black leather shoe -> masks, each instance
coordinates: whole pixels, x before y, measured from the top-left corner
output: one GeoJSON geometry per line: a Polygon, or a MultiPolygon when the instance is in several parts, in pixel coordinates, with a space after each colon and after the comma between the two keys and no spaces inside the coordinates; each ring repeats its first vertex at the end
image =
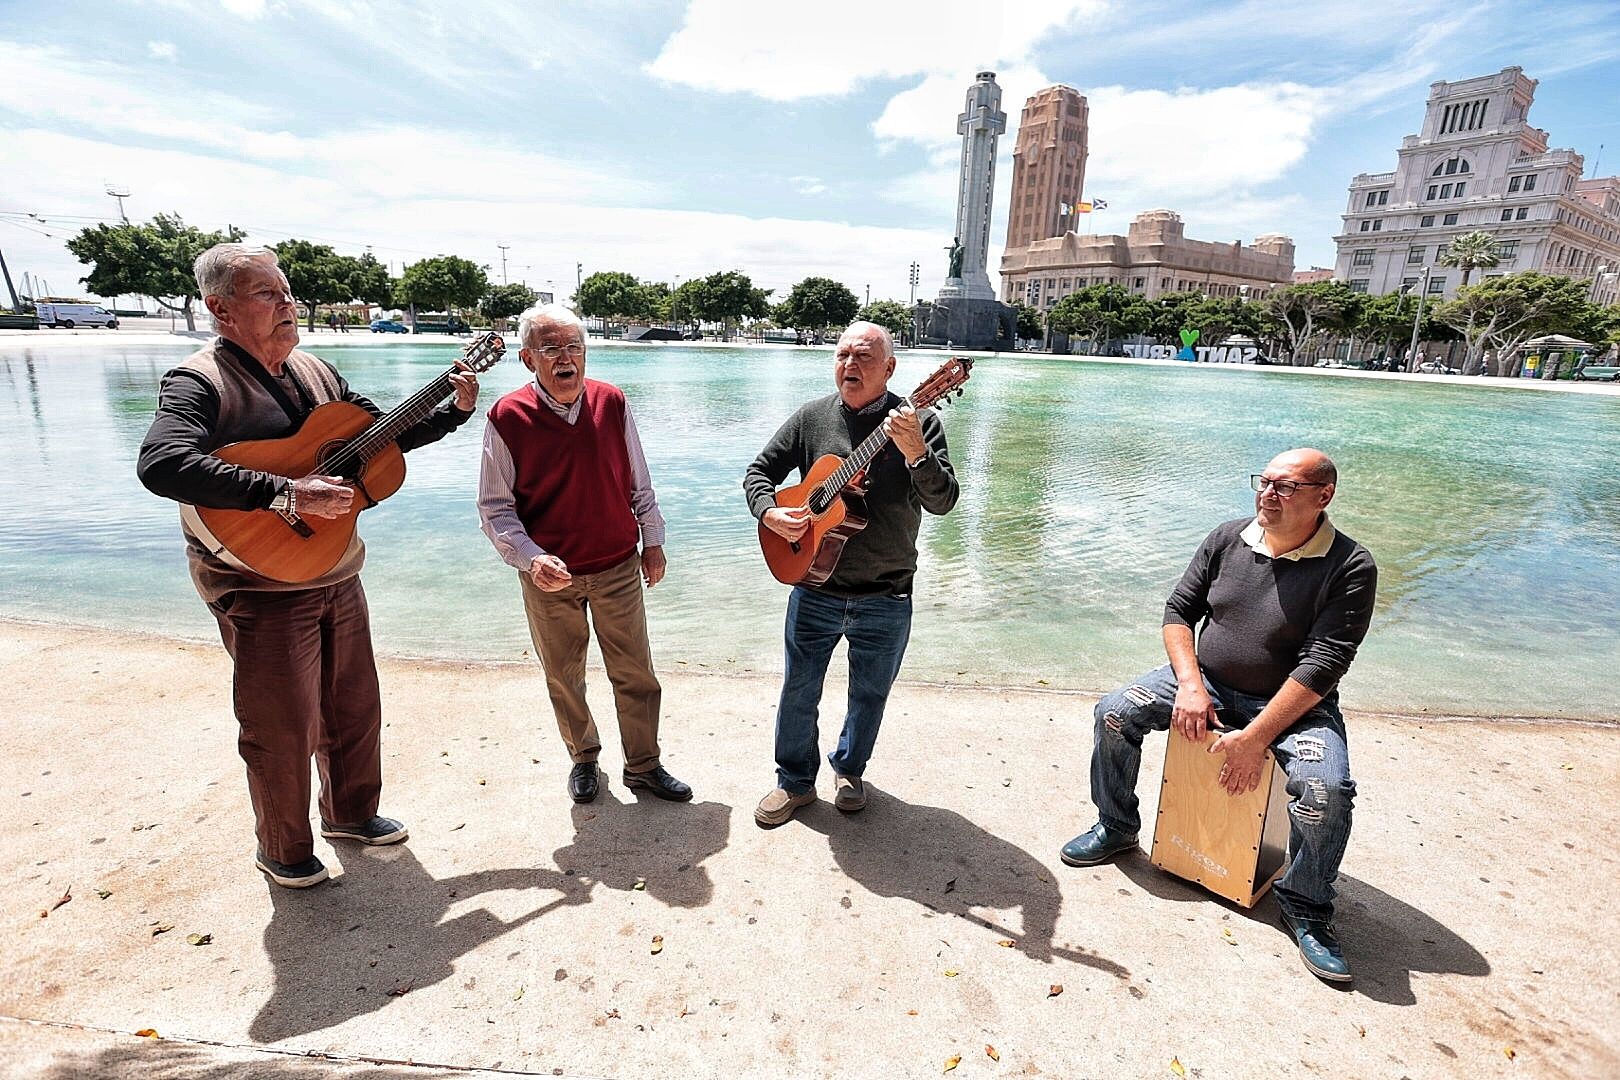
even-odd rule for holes
{"type": "Polygon", "coordinates": [[[1099,823],[1089,831],[1076,837],[1063,846],[1059,856],[1065,864],[1078,867],[1097,865],[1120,853],[1136,849],[1138,842],[1137,835],[1121,836],[1099,823]]]}
{"type": "Polygon", "coordinates": [[[567,784],[568,793],[575,803],[589,803],[597,798],[599,787],[599,774],[596,761],[576,763],[570,772],[567,784]]]}
{"type": "Polygon", "coordinates": [[[671,801],[688,801],[694,796],[690,786],[676,779],[660,765],[648,772],[640,773],[624,772],[623,781],[627,788],[647,790],[659,798],[671,801]]]}

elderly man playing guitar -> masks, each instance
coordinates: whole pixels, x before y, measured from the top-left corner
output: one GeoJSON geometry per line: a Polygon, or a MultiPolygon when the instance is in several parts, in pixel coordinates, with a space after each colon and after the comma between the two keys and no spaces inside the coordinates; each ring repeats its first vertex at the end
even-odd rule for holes
{"type": "Polygon", "coordinates": [[[223,243],[204,252],[195,263],[196,281],[220,336],[164,376],[156,416],[139,452],[138,476],[153,493],[187,504],[183,526],[193,582],[215,618],[234,665],[234,704],[258,835],[257,867],[278,885],[297,889],[323,882],[329,873],[314,853],[310,817],[310,758],[315,756],[321,777],[320,807],[323,836],[374,845],[400,842],[408,836],[404,824],[377,814],[381,788],[381,707],[366,600],[359,581],[365,546],[351,533],[342,533],[331,555],[294,580],[258,572],[204,529],[195,511],[239,511],[243,520],[260,521],[289,547],[327,534],[315,528],[352,515],[398,486],[404,471],[398,452],[436,441],[468,420],[476,403],[478,385],[474,372],[461,363],[390,417],[405,413],[396,438],[382,440],[376,431],[353,477],[299,467],[294,452],[285,472],[230,463],[229,445],[264,439],[292,444],[317,409],[382,414],[327,363],[298,349],[297,309],[273,251],[223,243]],[[387,492],[364,468],[380,451],[390,472],[387,492]],[[429,391],[455,398],[435,409],[429,391]]]}
{"type": "Polygon", "coordinates": [[[835,564],[799,581],[788,599],[785,630],[786,660],[775,734],[777,785],[756,807],[756,821],[767,828],[783,824],[801,807],[814,801],[819,749],[817,719],[825,672],[840,637],[848,640],[849,686],[847,711],[837,748],[828,758],[835,774],[835,806],[849,813],[861,810],[867,800],[862,778],[910,635],[917,538],[923,509],[940,516],[952,510],[960,494],[941,423],[935,412],[918,412],[887,388],[896,365],[890,332],[871,322],[853,323],[836,345],[834,369],[836,392],[805,404],[787,420],[745,473],[744,488],[752,514],[760,521],[768,558],[774,546],[798,545],[816,534],[817,503],[790,505],[774,491],[794,468],[807,480],[823,455],[862,458],[862,447],[882,447],[852,479],[846,494],[850,517],[864,516],[865,524],[843,539],[835,564]]]}

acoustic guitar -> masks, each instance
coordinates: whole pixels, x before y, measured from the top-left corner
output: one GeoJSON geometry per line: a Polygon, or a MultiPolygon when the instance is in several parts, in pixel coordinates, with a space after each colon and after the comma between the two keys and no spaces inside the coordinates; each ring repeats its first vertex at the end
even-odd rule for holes
{"type": "MultiPolygon", "coordinates": [[[[332,400],[311,411],[294,435],[276,439],[242,441],[221,447],[212,454],[224,462],[298,479],[310,475],[337,476],[353,485],[357,495],[344,515],[327,519],[268,509],[245,511],[181,505],[184,524],[214,554],[229,565],[275,581],[297,583],[317,579],[334,568],[352,543],[358,512],[376,505],[399,490],[405,476],[405,460],[395,440],[455,393],[448,377],[459,369],[453,366],[380,419],[352,402],[332,400]]],[[[505,347],[498,333],[485,332],[466,346],[461,361],[476,374],[487,370],[500,360],[505,347]]]]}
{"type": "MultiPolygon", "coordinates": [[[[809,529],[796,541],[786,540],[760,522],[759,541],[767,564],[776,580],[789,585],[820,585],[830,577],[849,538],[867,526],[863,481],[866,469],[890,441],[880,426],[845,458],[830,453],[817,460],[799,484],[783,488],[775,493],[776,506],[784,508],[809,507],[809,529]]],[[[943,364],[902,402],[917,409],[946,404],[953,390],[958,397],[968,379],[973,360],[955,356],[943,364]]]]}

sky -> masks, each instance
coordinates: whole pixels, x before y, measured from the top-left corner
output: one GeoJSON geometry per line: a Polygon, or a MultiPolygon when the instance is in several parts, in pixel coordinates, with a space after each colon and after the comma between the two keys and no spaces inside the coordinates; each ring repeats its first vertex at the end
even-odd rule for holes
{"type": "Polygon", "coordinates": [[[1193,238],[1232,242],[1278,231],[1295,239],[1297,266],[1330,265],[1352,175],[1393,169],[1399,139],[1418,130],[1429,85],[1520,66],[1540,83],[1529,121],[1587,157],[1588,174],[1620,172],[1620,6],[1609,1],[1314,0],[1310,3],[1095,0],[770,3],[765,0],[502,2],[498,0],[135,0],[42,4],[0,0],[0,245],[15,280],[26,269],[58,295],[84,295],[85,272],[62,243],[84,225],[117,220],[116,186],[132,221],[175,211],[202,228],[243,227],[255,243],[301,237],[402,265],[439,253],[469,258],[506,279],[569,295],[579,266],[670,282],[737,268],[779,298],[806,275],[832,276],[861,297],[907,299],[909,264],[920,263],[920,297],[932,297],[944,278],[955,215],[958,111],[977,70],[996,71],[1009,127],[1000,144],[989,272],[996,281],[1018,115],[1026,96],[1054,82],[1074,86],[1090,100],[1090,148],[1084,196],[1108,201],[1090,230],[1123,234],[1134,214],[1160,207],[1180,212],[1193,238]]]}

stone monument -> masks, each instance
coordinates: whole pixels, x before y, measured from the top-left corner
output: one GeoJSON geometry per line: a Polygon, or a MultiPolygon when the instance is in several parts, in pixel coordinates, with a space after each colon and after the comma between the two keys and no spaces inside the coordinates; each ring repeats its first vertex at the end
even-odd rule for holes
{"type": "Polygon", "coordinates": [[[981,71],[967,92],[965,110],[958,118],[956,131],[963,136],[955,236],[948,250],[947,277],[930,309],[922,335],[924,343],[972,349],[1011,347],[1017,329],[1014,309],[999,302],[986,272],[997,139],[1006,129],[1006,114],[1000,109],[1001,93],[993,72],[981,71]]]}

